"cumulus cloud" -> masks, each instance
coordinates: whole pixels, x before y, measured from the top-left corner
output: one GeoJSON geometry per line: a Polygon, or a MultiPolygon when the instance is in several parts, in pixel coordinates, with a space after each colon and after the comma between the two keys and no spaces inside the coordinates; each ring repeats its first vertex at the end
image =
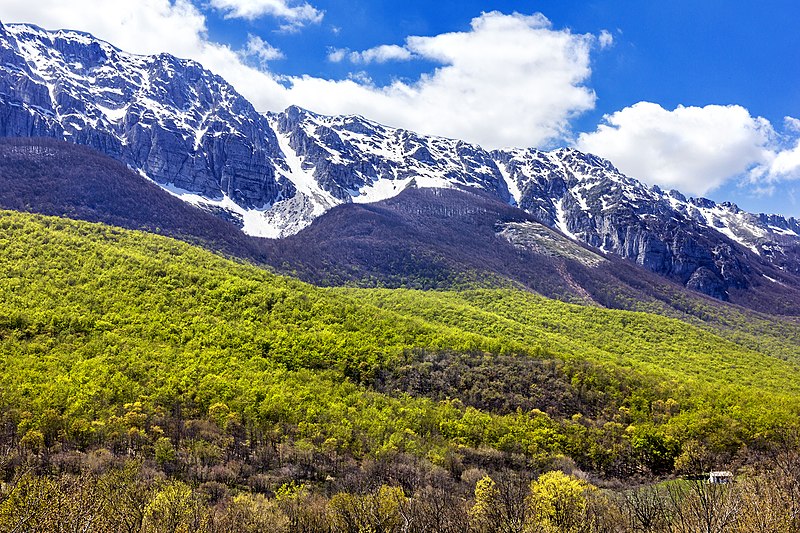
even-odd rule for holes
{"type": "Polygon", "coordinates": [[[795,118],[790,116],[783,117],[787,129],[797,132],[800,132],[800,119],[795,118]]]}
{"type": "MultiPolygon", "coordinates": [[[[391,48],[392,52],[403,57],[416,56],[440,65],[413,82],[397,81],[382,87],[361,84],[351,79],[341,81],[325,80],[308,76],[293,79],[290,93],[294,101],[323,113],[358,113],[392,125],[404,127],[425,133],[455,137],[482,144],[487,147],[540,145],[567,135],[571,118],[595,105],[595,93],[584,85],[590,74],[590,53],[594,36],[573,34],[566,30],[555,30],[542,14],[529,16],[491,12],[472,19],[470,31],[447,33],[429,37],[417,36],[408,37],[404,45],[391,48]]],[[[338,50],[328,57],[333,60],[345,58],[338,50]]]]}
{"type": "MultiPolygon", "coordinates": [[[[358,53],[362,63],[417,56],[435,65],[415,80],[376,85],[367,76],[353,75],[341,81],[309,76],[281,76],[269,70],[265,62],[277,57],[277,51],[254,40],[242,51],[209,39],[204,13],[190,0],[140,0],[134,3],[117,0],[36,0],[4,0],[3,20],[35,23],[47,28],[68,28],[85,30],[130,52],[148,54],[167,51],[179,57],[195,59],[230,82],[261,111],[281,110],[293,103],[326,114],[360,114],[389,125],[411,129],[423,133],[455,137],[490,147],[513,146],[539,146],[568,137],[571,118],[595,106],[595,93],[585,85],[590,75],[590,52],[598,37],[554,29],[543,15],[484,13],[472,20],[469,31],[410,37],[401,45],[383,45],[358,53]],[[254,65],[248,58],[256,57],[259,63],[254,65]]],[[[229,9],[231,16],[256,17],[257,13],[312,22],[322,16],[302,7],[307,4],[261,0],[213,0],[219,9],[229,9]]],[[[344,60],[341,50],[332,50],[328,58],[344,60]]]]}
{"type": "Polygon", "coordinates": [[[330,48],[327,57],[330,62],[338,63],[344,60],[348,53],[348,50],[343,48],[330,48]]]}
{"type": "Polygon", "coordinates": [[[718,187],[730,179],[745,176],[752,180],[773,179],[777,170],[790,167],[793,160],[775,149],[776,135],[769,121],[761,117],[753,117],[747,109],[737,105],[694,107],[679,106],[673,110],[667,110],[655,103],[640,102],[607,116],[594,132],[581,134],[577,141],[577,148],[608,158],[625,173],[648,183],[677,188],[691,194],[702,195],[718,187]]]}
{"type": "MultiPolygon", "coordinates": [[[[392,60],[423,59],[436,65],[415,80],[376,85],[366,71],[353,72],[345,80],[332,80],[309,76],[281,76],[269,70],[268,62],[283,57],[281,52],[257,36],[251,36],[242,50],[210,40],[199,0],[140,0],[134,3],[120,0],[3,0],[3,22],[31,22],[49,29],[67,28],[85,30],[129,52],[144,54],[168,52],[179,57],[194,59],[226,79],[261,111],[278,111],[293,103],[326,114],[360,114],[384,123],[425,133],[454,137],[491,147],[512,146],[540,146],[570,138],[570,120],[595,106],[595,94],[585,85],[590,75],[590,50],[613,45],[613,36],[605,30],[595,37],[554,29],[543,15],[484,13],[472,20],[469,31],[408,37],[402,45],[387,44],[360,51],[330,49],[327,58],[337,63],[348,59],[361,65],[392,60]]],[[[641,102],[607,116],[595,131],[579,135],[577,147],[608,158],[626,173],[647,182],[680,189],[691,194],[704,194],[731,179],[744,179],[756,190],[771,191],[779,180],[800,179],[800,119],[786,116],[783,135],[778,135],[768,121],[739,106],[678,107],[669,111],[654,103],[641,102]]],[[[294,25],[319,22],[324,15],[309,4],[284,0],[210,0],[230,17],[252,18],[269,15],[294,25]]]]}
{"type": "Polygon", "coordinates": [[[324,13],[306,2],[298,3],[285,0],[210,0],[211,6],[225,13],[226,18],[240,18],[252,20],[265,16],[272,16],[288,21],[288,28],[302,26],[307,23],[319,23],[323,19],[324,13]]]}
{"type": "Polygon", "coordinates": [[[613,35],[607,30],[603,29],[600,33],[598,37],[598,42],[601,49],[607,48],[613,45],[614,41],[613,35]]]}
{"type": "Polygon", "coordinates": [[[139,54],[153,54],[168,52],[180,58],[193,59],[223,77],[260,109],[283,109],[291,103],[285,89],[272,74],[262,68],[251,66],[243,59],[241,51],[234,50],[228,45],[214,42],[208,39],[205,15],[189,0],[139,0],[135,2],[120,0],[73,0],[66,2],[59,0],[3,0],[3,22],[30,22],[48,29],[66,28],[86,31],[126,51],[139,54]]]}
{"type": "Polygon", "coordinates": [[[766,172],[766,176],[770,181],[774,181],[786,179],[800,179],[800,138],[793,147],[785,150],[780,151],[771,156],[766,172]]]}
{"type": "Polygon", "coordinates": [[[205,16],[188,0],[140,0],[136,2],[116,1],[99,2],[95,0],[73,0],[66,2],[59,0],[4,0],[2,12],[3,22],[30,22],[48,29],[75,29],[87,31],[129,52],[144,54],[152,54],[167,51],[179,57],[190,57],[203,47],[206,34],[205,16]]]}
{"type": "Polygon", "coordinates": [[[263,68],[266,68],[267,62],[284,58],[283,53],[278,49],[274,47],[256,35],[249,34],[247,43],[240,54],[245,58],[255,58],[263,68]]]}
{"type": "Polygon", "coordinates": [[[413,56],[411,52],[406,48],[398,45],[381,45],[359,52],[351,52],[348,56],[351,61],[355,63],[383,63],[391,61],[403,61],[410,60],[413,56]]]}

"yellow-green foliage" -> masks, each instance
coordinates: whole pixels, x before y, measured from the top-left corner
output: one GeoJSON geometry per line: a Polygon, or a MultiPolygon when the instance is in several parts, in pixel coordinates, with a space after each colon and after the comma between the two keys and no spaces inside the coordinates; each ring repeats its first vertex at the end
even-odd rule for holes
{"type": "MultiPolygon", "coordinates": [[[[669,469],[684,440],[715,438],[719,448],[733,447],[794,421],[800,395],[800,371],[795,360],[777,358],[686,323],[649,314],[608,310],[565,304],[511,289],[440,293],[399,290],[321,289],[166,238],[93,224],[0,211],[0,409],[8,411],[25,446],[35,451],[64,439],[87,446],[109,440],[152,443],[159,461],[168,466],[175,452],[152,421],[170,411],[212,418],[222,429],[230,422],[359,456],[402,450],[442,463],[449,447],[486,445],[535,458],[565,453],[598,461],[612,453],[621,442],[628,442],[646,466],[669,469]],[[378,394],[363,386],[389,362],[419,348],[592,362],[630,376],[623,408],[601,427],[593,427],[579,418],[558,421],[537,410],[499,416],[454,402],[378,394]]],[[[589,371],[573,376],[573,386],[580,391],[597,377],[589,371]]],[[[191,452],[211,458],[220,451],[207,447],[191,452]]]]}
{"type": "Polygon", "coordinates": [[[552,471],[541,475],[537,480],[531,482],[528,500],[531,513],[531,520],[536,526],[536,530],[562,532],[579,531],[582,524],[586,520],[587,500],[587,494],[597,489],[589,483],[558,471],[552,471]]]}
{"type": "Polygon", "coordinates": [[[471,332],[477,332],[497,341],[546,350],[564,359],[589,359],[636,369],[673,381],[678,388],[683,383],[705,383],[720,386],[733,385],[774,392],[800,392],[800,383],[795,379],[800,373],[798,362],[772,357],[768,354],[746,348],[713,333],[681,321],[647,313],[611,310],[565,303],[547,299],[531,293],[509,290],[479,290],[456,292],[426,292],[399,290],[381,290],[363,291],[346,289],[341,292],[355,295],[382,308],[402,313],[412,313],[444,327],[458,326],[471,332]]]}

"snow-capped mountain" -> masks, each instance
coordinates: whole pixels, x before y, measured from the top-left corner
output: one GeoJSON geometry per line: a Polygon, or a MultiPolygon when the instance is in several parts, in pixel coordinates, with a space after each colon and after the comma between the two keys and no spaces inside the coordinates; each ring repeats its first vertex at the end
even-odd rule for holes
{"type": "Polygon", "coordinates": [[[789,272],[800,272],[800,224],[796,219],[747,213],[730,204],[687,198],[676,191],[664,192],[622,175],[609,161],[568,148],[545,152],[533,148],[489,151],[469,143],[390,128],[357,116],[325,117],[293,106],[280,113],[259,113],[225,81],[194,62],[166,55],[142,56],[128,54],[83,32],[47,31],[28,25],[0,25],[0,136],[49,136],[87,145],[124,162],[175,195],[233,221],[251,236],[280,237],[295,234],[338,204],[383,201],[410,187],[478,188],[511,205],[515,205],[574,240],[623,257],[707,294],[725,298],[728,290],[753,284],[752,260],[770,262],[789,272]]]}
{"type": "MultiPolygon", "coordinates": [[[[289,173],[284,175],[297,186],[299,199],[283,203],[309,206],[291,228],[280,228],[283,235],[294,232],[331,207],[343,203],[370,203],[393,197],[409,186],[424,188],[446,188],[459,186],[480,188],[507,201],[511,199],[504,180],[490,154],[478,146],[451,139],[419,135],[405,130],[387,127],[357,116],[326,117],[293,106],[281,113],[268,115],[289,166],[289,173]]],[[[283,207],[277,204],[273,212],[283,207]]]]}
{"type": "Polygon", "coordinates": [[[276,175],[275,170],[283,158],[276,139],[264,116],[260,114],[225,81],[192,61],[180,60],[169,55],[139,56],[125,53],[86,34],[72,31],[49,32],[27,25],[0,26],[0,104],[3,110],[0,133],[5,136],[52,136],[91,146],[126,163],[161,184],[243,208],[261,207],[294,194],[293,185],[276,175]]]}

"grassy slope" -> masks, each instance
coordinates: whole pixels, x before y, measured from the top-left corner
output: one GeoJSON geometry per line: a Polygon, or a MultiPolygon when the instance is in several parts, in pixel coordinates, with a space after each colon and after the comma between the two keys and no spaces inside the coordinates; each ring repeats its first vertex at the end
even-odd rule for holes
{"type": "MultiPolygon", "coordinates": [[[[510,290],[484,290],[456,293],[354,289],[320,289],[165,238],[93,224],[0,211],[0,409],[15,410],[17,419],[35,419],[51,407],[71,421],[86,421],[98,434],[128,412],[130,402],[141,401],[148,412],[169,411],[179,405],[205,414],[215,402],[224,402],[249,423],[265,428],[291,426],[291,436],[319,444],[327,440],[355,454],[377,452],[388,447],[436,456],[452,444],[483,445],[532,454],[560,451],[552,434],[557,428],[549,418],[536,412],[498,416],[452,403],[374,393],[344,378],[367,382],[370,374],[412,349],[528,355],[541,358],[590,361],[604,368],[621,369],[632,382],[628,406],[636,412],[627,422],[649,423],[651,401],[675,397],[684,411],[669,421],[668,433],[686,439],[714,413],[721,413],[747,428],[743,433],[750,438],[793,419],[800,402],[800,369],[795,362],[747,348],[690,324],[653,315],[576,306],[510,290]]],[[[793,346],[791,338],[782,340],[787,351],[793,346]]]]}

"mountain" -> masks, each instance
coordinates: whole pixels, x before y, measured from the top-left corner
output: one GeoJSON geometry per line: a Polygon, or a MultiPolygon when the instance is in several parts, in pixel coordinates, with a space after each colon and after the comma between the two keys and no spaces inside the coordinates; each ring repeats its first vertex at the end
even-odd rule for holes
{"type": "Polygon", "coordinates": [[[275,137],[264,116],[260,114],[225,81],[192,61],[180,60],[166,54],[146,57],[127,54],[86,34],[72,31],[47,32],[32,26],[9,25],[0,27],[0,94],[2,109],[0,132],[3,136],[51,136],[91,146],[147,174],[151,179],[212,198],[224,198],[243,206],[261,206],[293,194],[292,184],[275,176],[276,160],[282,160],[275,137]]]}
{"type": "Polygon", "coordinates": [[[606,253],[619,255],[695,290],[726,300],[733,291],[747,289],[759,280],[783,280],[760,271],[772,264],[790,273],[799,272],[800,228],[796,219],[743,213],[731,204],[718,205],[706,199],[687,199],[676,191],[665,193],[621,174],[609,161],[568,148],[549,152],[532,149],[486,151],[477,146],[454,140],[419,136],[403,130],[389,128],[359,117],[325,117],[294,107],[271,117],[279,136],[288,137],[287,150],[296,153],[304,165],[305,175],[327,189],[339,202],[369,202],[392,197],[407,186],[455,188],[468,185],[480,189],[531,214],[535,220],[606,253]]]}
{"type": "Polygon", "coordinates": [[[420,135],[353,116],[325,117],[293,106],[280,113],[260,114],[226,82],[194,62],[166,55],[138,56],[124,52],[83,32],[47,31],[28,25],[0,25],[0,135],[15,137],[53,137],[89,146],[126,164],[180,198],[236,223],[247,235],[284,238],[302,233],[311,223],[341,204],[373,203],[394,198],[405,190],[427,188],[459,190],[470,187],[527,213],[520,220],[538,222],[604,254],[619,255],[684,286],[719,299],[746,302],[752,291],[769,284],[773,293],[800,286],[800,224],[796,219],[746,213],[729,204],[685,197],[676,191],[664,192],[623,175],[608,161],[567,148],[548,152],[533,149],[489,150],[458,140],[420,135]]]}
{"type": "MultiPolygon", "coordinates": [[[[297,234],[270,242],[269,259],[276,268],[290,263],[291,269],[281,269],[315,284],[402,287],[424,289],[458,288],[478,285],[523,287],[550,298],[610,308],[648,311],[689,320],[708,317],[711,300],[612,254],[604,254],[540,222],[532,215],[505,203],[488,193],[473,189],[408,188],[394,197],[371,204],[343,204],[332,209],[297,234]]],[[[800,287],[796,276],[766,262],[754,261],[747,263],[753,282],[745,288],[729,288],[726,298],[731,302],[759,311],[785,315],[800,315],[800,287]]]]}
{"type": "MultiPolygon", "coordinates": [[[[332,208],[304,230],[282,239],[264,239],[247,236],[233,223],[184,202],[122,164],[87,147],[47,138],[0,138],[0,207],[98,222],[163,234],[261,264],[319,285],[337,286],[349,285],[438,289],[476,287],[521,287],[558,300],[612,308],[653,312],[698,323],[708,322],[712,302],[612,254],[602,254],[536,221],[535,217],[479,189],[408,188],[393,198],[369,204],[348,203],[332,208]]],[[[789,315],[800,315],[800,292],[791,283],[791,275],[767,265],[764,272],[785,284],[781,285],[764,280],[745,290],[732,292],[731,300],[756,310],[789,315]]],[[[710,320],[713,327],[724,326],[725,320],[710,320]]],[[[729,311],[713,310],[712,317],[729,311]]]]}

